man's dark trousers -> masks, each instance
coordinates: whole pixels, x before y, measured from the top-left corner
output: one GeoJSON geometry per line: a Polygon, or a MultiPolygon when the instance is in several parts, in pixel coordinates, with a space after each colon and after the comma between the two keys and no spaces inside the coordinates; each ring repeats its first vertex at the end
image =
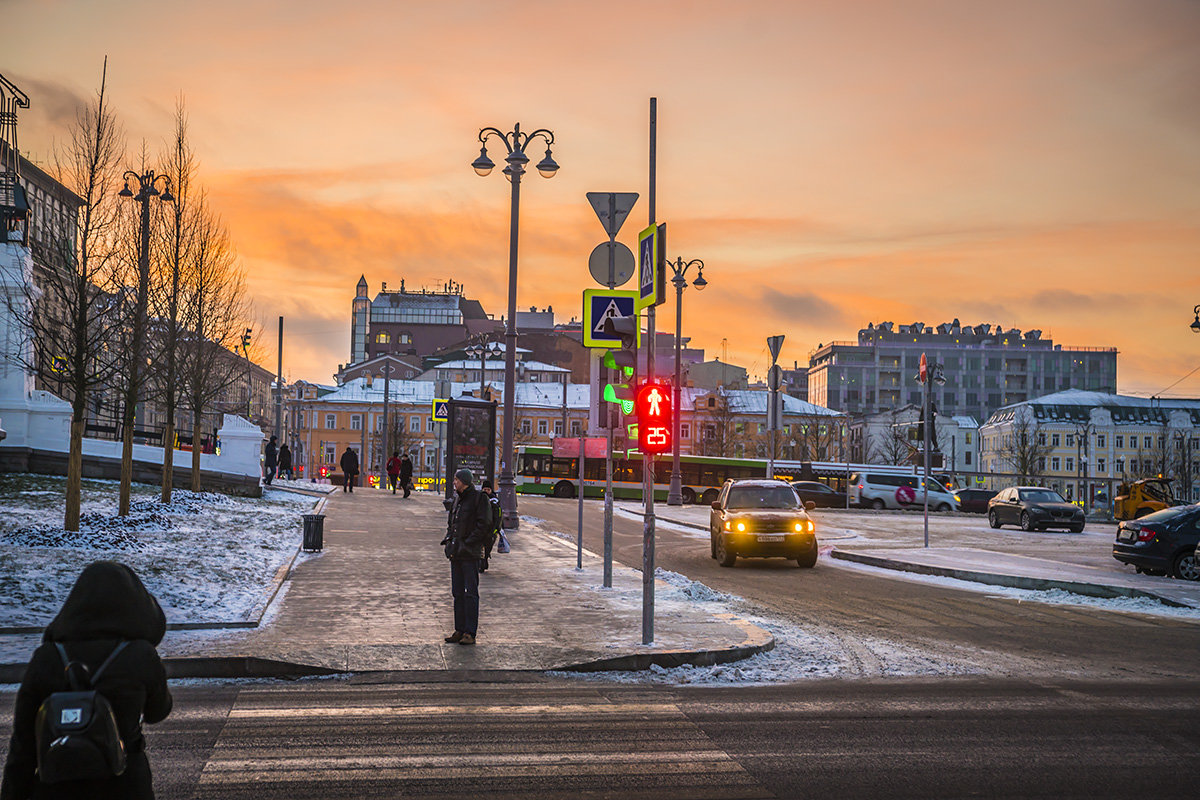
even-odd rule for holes
{"type": "Polygon", "coordinates": [[[454,601],[455,630],[473,636],[477,633],[479,610],[479,559],[456,559],[451,561],[452,592],[454,601]]]}

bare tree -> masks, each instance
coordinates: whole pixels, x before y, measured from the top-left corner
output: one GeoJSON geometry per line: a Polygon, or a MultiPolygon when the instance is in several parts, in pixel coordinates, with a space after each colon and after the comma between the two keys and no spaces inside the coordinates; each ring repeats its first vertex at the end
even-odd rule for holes
{"type": "Polygon", "coordinates": [[[50,263],[38,275],[38,288],[29,287],[23,304],[35,312],[15,315],[26,324],[25,334],[31,342],[32,363],[23,365],[32,371],[49,368],[72,407],[63,527],[73,532],[79,529],[83,442],[90,396],[111,384],[119,367],[116,341],[122,322],[117,310],[118,293],[115,243],[120,225],[115,193],[125,145],[124,134],[106,99],[106,61],[96,99],[78,112],[68,143],[55,154],[55,167],[59,180],[83,201],[75,217],[75,241],[58,241],[46,255],[50,263]]]}
{"type": "Polygon", "coordinates": [[[243,368],[233,350],[239,341],[248,313],[243,271],[239,266],[225,227],[210,209],[203,192],[196,192],[188,212],[191,218],[187,223],[193,232],[192,244],[183,274],[181,305],[183,310],[184,330],[179,343],[179,365],[184,403],[192,415],[192,466],[191,487],[192,491],[201,491],[200,457],[204,416],[239,378],[243,368]]]}
{"type": "Polygon", "coordinates": [[[731,457],[734,452],[735,439],[737,438],[735,416],[724,393],[718,390],[715,404],[704,408],[696,414],[696,420],[699,448],[699,453],[706,456],[731,457]]]}
{"type": "Polygon", "coordinates": [[[909,423],[902,420],[898,408],[893,408],[890,413],[890,420],[885,433],[880,437],[873,437],[867,442],[866,462],[873,464],[900,465],[911,463],[915,449],[910,440],[910,433],[914,427],[909,423]]]}
{"type": "Polygon", "coordinates": [[[188,139],[188,122],[183,102],[181,98],[176,105],[174,134],[165,161],[165,172],[170,179],[175,200],[165,211],[164,242],[164,257],[158,260],[150,300],[154,318],[156,368],[153,383],[158,397],[162,400],[165,420],[162,445],[161,502],[170,503],[173,484],[176,420],[180,389],[180,358],[181,342],[186,330],[184,323],[184,275],[192,256],[195,217],[191,210],[196,161],[188,139]]]}
{"type": "Polygon", "coordinates": [[[1018,413],[1014,416],[1008,433],[1002,435],[996,451],[997,457],[1007,466],[1009,471],[1020,476],[1021,482],[1040,476],[1041,466],[1050,450],[1038,423],[1026,415],[1018,413]]]}

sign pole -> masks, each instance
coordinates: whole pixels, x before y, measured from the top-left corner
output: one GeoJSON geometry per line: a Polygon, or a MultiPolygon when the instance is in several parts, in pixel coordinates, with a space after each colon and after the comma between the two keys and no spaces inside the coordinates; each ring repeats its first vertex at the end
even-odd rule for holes
{"type": "Polygon", "coordinates": [[[584,501],[585,489],[585,435],[581,435],[579,439],[579,458],[578,465],[579,469],[578,514],[577,553],[577,571],[582,571],[583,531],[584,501]]]}
{"type": "Polygon", "coordinates": [[[924,524],[924,547],[929,548],[929,506],[928,489],[930,478],[931,421],[930,417],[931,391],[929,376],[927,370],[926,356],[923,352],[921,357],[919,378],[923,386],[923,415],[924,419],[923,432],[923,456],[924,524]]]}
{"type": "MultiPolygon", "coordinates": [[[[655,517],[654,512],[654,456],[650,453],[643,453],[643,479],[644,513],[642,581],[643,585],[642,644],[648,645],[654,642],[655,517]]],[[[648,204],[649,208],[649,226],[656,226],[656,147],[657,99],[653,96],[650,100],[649,180],[648,204]]],[[[646,376],[651,383],[654,375],[655,335],[655,308],[652,303],[648,309],[647,318],[649,347],[646,361],[647,365],[646,376]]],[[[657,261],[657,251],[650,258],[657,261]]]]}

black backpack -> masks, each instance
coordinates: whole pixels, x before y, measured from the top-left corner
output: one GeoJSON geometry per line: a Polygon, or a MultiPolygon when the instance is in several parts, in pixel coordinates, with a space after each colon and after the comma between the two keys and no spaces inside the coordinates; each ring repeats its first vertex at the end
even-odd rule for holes
{"type": "Polygon", "coordinates": [[[62,643],[55,643],[69,679],[70,689],[50,694],[39,708],[36,721],[37,769],[39,779],[44,783],[83,780],[110,779],[124,773],[126,765],[126,754],[112,707],[107,698],[93,688],[102,672],[129,643],[122,640],[89,679],[86,664],[70,661],[62,643]]]}

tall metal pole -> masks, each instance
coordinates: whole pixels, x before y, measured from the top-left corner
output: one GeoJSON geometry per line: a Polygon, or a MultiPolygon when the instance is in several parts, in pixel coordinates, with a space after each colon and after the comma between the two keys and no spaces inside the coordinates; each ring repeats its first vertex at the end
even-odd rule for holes
{"type": "Polygon", "coordinates": [[[390,373],[393,367],[389,364],[385,364],[383,367],[385,382],[385,387],[383,404],[382,437],[382,456],[383,466],[381,470],[381,475],[386,473],[386,465],[389,459],[390,445],[389,406],[390,382],[390,373]]]}
{"type": "Polygon", "coordinates": [[[121,476],[119,491],[119,516],[129,515],[132,474],[133,470],[132,457],[133,432],[136,416],[136,407],[145,332],[148,300],[150,223],[149,218],[149,191],[153,186],[153,174],[151,171],[149,183],[143,183],[138,197],[141,207],[139,256],[138,263],[138,283],[135,307],[135,315],[127,389],[125,395],[123,413],[121,476]]]}
{"type": "Polygon", "coordinates": [[[930,480],[930,467],[931,433],[932,423],[930,410],[931,406],[931,396],[932,364],[928,364],[927,373],[923,383],[924,394],[923,401],[924,415],[923,438],[923,465],[924,523],[924,547],[929,548],[929,507],[928,488],[930,480]]]}
{"type": "MultiPolygon", "coordinates": [[[[517,283],[520,181],[523,168],[510,168],[512,190],[511,195],[509,275],[506,334],[504,406],[504,427],[499,480],[503,529],[516,530],[519,526],[513,466],[513,427],[515,423],[515,359],[517,334],[515,326],[517,283]]],[[[514,127],[514,140],[519,141],[519,122],[514,127]]]]}
{"type": "MultiPolygon", "coordinates": [[[[643,473],[644,516],[642,581],[643,588],[642,643],[648,645],[654,642],[654,631],[655,529],[654,502],[654,455],[646,452],[643,456],[643,473]]],[[[649,224],[653,227],[656,223],[656,145],[657,101],[653,96],[650,101],[649,184],[649,224]]],[[[649,344],[646,373],[648,382],[652,382],[654,377],[655,345],[655,305],[650,305],[647,310],[647,340],[649,344]]],[[[652,257],[657,259],[657,252],[652,257]]]]}
{"type": "Polygon", "coordinates": [[[276,386],[275,435],[278,441],[282,442],[282,417],[283,395],[282,370],[283,335],[284,318],[280,315],[278,326],[278,353],[276,386]]]}
{"type": "MultiPolygon", "coordinates": [[[[578,502],[577,556],[577,570],[582,570],[583,532],[584,501],[585,491],[585,452],[586,434],[581,434],[578,441],[579,445],[578,474],[579,481],[578,502]]],[[[564,383],[564,396],[566,386],[564,383]]]]}
{"type": "MultiPolygon", "coordinates": [[[[681,380],[681,324],[682,292],[686,284],[682,272],[676,271],[676,277],[671,281],[676,289],[677,300],[676,309],[675,358],[672,431],[673,463],[667,501],[669,506],[679,506],[683,505],[682,492],[682,480],[680,454],[681,380]]],[[[678,260],[682,264],[682,256],[678,260]]]]}

